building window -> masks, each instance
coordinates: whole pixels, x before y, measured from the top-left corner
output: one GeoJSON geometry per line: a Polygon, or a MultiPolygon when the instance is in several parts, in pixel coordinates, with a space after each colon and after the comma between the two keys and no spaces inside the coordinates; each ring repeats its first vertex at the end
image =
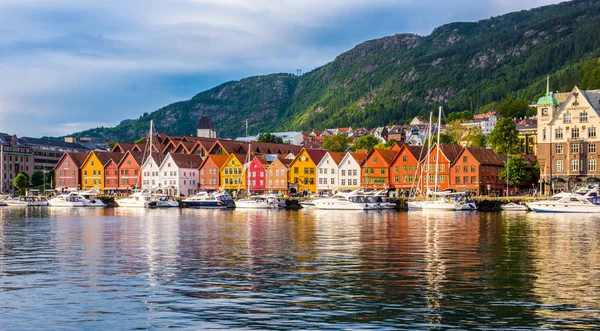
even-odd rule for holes
{"type": "Polygon", "coordinates": [[[570,170],[573,171],[579,171],[579,160],[577,159],[573,160],[571,160],[570,165],[570,170]]]}
{"type": "Polygon", "coordinates": [[[471,176],[470,178],[470,182],[471,184],[475,184],[476,180],[475,181],[476,177],[475,176],[471,176]]]}
{"type": "Polygon", "coordinates": [[[455,171],[456,173],[460,173],[460,169],[461,170],[460,166],[456,166],[455,169],[455,171]]]}
{"type": "MultiPolygon", "coordinates": [[[[555,139],[562,139],[563,137],[563,129],[561,128],[557,128],[555,131],[555,139]]],[[[544,128],[544,132],[545,134],[545,130],[544,128]]],[[[545,140],[545,135],[544,138],[545,140]]]]}
{"type": "Polygon", "coordinates": [[[571,115],[570,113],[567,113],[563,114],[563,122],[566,123],[570,123],[571,121],[571,115]]]}
{"type": "Polygon", "coordinates": [[[588,127],[588,137],[591,138],[595,138],[597,136],[596,133],[596,128],[594,127],[588,127]]]}
{"type": "Polygon", "coordinates": [[[559,144],[557,145],[555,145],[555,154],[563,154],[563,145],[559,144]]]}
{"type": "Polygon", "coordinates": [[[580,122],[587,122],[588,120],[588,116],[587,112],[581,112],[580,115],[580,122]]]}
{"type": "Polygon", "coordinates": [[[402,157],[402,162],[407,162],[407,157],[408,156],[404,155],[402,157]]]}
{"type": "Polygon", "coordinates": [[[546,130],[544,127],[543,132],[543,140],[546,140],[546,130]]]}
{"type": "Polygon", "coordinates": [[[372,157],[372,163],[376,163],[377,161],[377,157],[373,156],[375,157],[372,157]]]}
{"type": "Polygon", "coordinates": [[[563,160],[558,159],[557,161],[556,159],[556,162],[555,167],[557,172],[562,172],[563,170],[563,160]]]}
{"type": "Polygon", "coordinates": [[[455,177],[455,182],[456,184],[460,184],[460,177],[458,176],[455,177]]]}
{"type": "Polygon", "coordinates": [[[591,154],[595,154],[596,152],[596,144],[594,143],[592,143],[588,145],[588,153],[591,154]]]}
{"type": "Polygon", "coordinates": [[[594,159],[589,159],[588,162],[588,171],[596,171],[596,160],[594,159]]]}
{"type": "Polygon", "coordinates": [[[462,160],[464,162],[462,163],[467,163],[468,161],[468,157],[467,156],[463,156],[462,160]]]}
{"type": "Polygon", "coordinates": [[[575,144],[570,144],[570,153],[573,154],[579,154],[579,144],[577,143],[573,143],[575,144]]]}
{"type": "Polygon", "coordinates": [[[385,171],[386,169],[385,168],[381,168],[380,170],[380,174],[383,175],[385,175],[385,171]]]}
{"type": "Polygon", "coordinates": [[[475,165],[472,165],[470,166],[471,172],[476,172],[476,166],[475,165]]]}
{"type": "Polygon", "coordinates": [[[579,128],[574,127],[574,128],[571,129],[571,138],[576,139],[574,138],[579,138],[579,128]]]}

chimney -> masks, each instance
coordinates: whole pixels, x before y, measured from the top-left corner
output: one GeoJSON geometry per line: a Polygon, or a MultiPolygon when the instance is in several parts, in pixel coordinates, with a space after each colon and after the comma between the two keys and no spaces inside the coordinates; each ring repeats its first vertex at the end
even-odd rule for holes
{"type": "Polygon", "coordinates": [[[76,143],[76,138],[71,136],[67,137],[65,137],[64,140],[65,142],[70,143],[76,143]]]}
{"type": "Polygon", "coordinates": [[[13,135],[11,140],[11,144],[13,148],[17,148],[18,146],[18,140],[16,135],[13,135]]]}

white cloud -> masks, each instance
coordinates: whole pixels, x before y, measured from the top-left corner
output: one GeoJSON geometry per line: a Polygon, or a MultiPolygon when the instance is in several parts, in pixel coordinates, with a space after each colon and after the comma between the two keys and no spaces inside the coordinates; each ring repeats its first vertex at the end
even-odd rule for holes
{"type": "MultiPolygon", "coordinates": [[[[172,0],[90,1],[2,0],[0,7],[0,130],[30,135],[45,131],[68,133],[71,128],[83,129],[96,123],[118,123],[121,119],[136,117],[142,112],[156,109],[171,101],[190,97],[189,92],[176,92],[161,84],[158,77],[183,75],[240,77],[250,74],[286,71],[291,72],[298,68],[308,70],[330,61],[339,53],[373,35],[367,28],[359,35],[347,37],[348,31],[357,31],[356,26],[346,31],[344,24],[360,25],[368,20],[377,22],[378,17],[369,17],[375,9],[401,12],[407,6],[428,8],[427,1],[407,0],[279,0],[172,0]],[[332,34],[331,46],[316,42],[321,31],[335,30],[338,35],[332,34]],[[362,17],[355,22],[338,22],[341,17],[362,17]],[[37,116],[26,123],[14,119],[18,116],[37,116]],[[336,36],[350,41],[338,44],[336,36]]],[[[484,7],[494,14],[554,2],[550,0],[490,0],[484,7]]],[[[461,4],[470,8],[478,8],[469,1],[456,0],[459,12],[461,4]]],[[[401,22],[394,22],[385,32],[412,32],[396,30],[401,22]]],[[[214,79],[197,88],[207,88],[220,81],[214,79]]],[[[429,28],[447,22],[431,20],[429,28]]]]}

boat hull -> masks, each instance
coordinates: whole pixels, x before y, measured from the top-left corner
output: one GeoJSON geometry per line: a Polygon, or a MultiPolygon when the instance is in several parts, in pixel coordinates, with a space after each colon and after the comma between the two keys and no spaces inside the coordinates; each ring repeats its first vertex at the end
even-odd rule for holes
{"type": "Polygon", "coordinates": [[[227,204],[223,204],[222,201],[219,205],[219,201],[184,201],[187,205],[188,207],[193,208],[201,208],[214,209],[218,209],[235,208],[236,207],[234,203],[227,204]]]}
{"type": "Polygon", "coordinates": [[[582,205],[572,204],[568,205],[564,204],[556,204],[558,203],[550,204],[542,203],[536,202],[538,203],[530,203],[526,205],[536,213],[584,213],[600,213],[600,205],[588,206],[590,205],[582,205]]]}

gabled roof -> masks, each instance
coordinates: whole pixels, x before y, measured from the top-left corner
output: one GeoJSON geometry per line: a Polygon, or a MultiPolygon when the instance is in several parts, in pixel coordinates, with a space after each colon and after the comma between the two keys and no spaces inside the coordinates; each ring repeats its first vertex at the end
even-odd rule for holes
{"type": "Polygon", "coordinates": [[[127,151],[123,156],[121,160],[118,164],[120,165],[125,159],[128,156],[126,155],[131,155],[132,157],[139,166],[141,167],[141,166],[143,162],[144,153],[143,152],[131,151],[127,151]]]}
{"type": "Polygon", "coordinates": [[[356,150],[355,152],[351,152],[350,154],[356,161],[359,165],[363,165],[361,164],[365,161],[369,154],[367,150],[366,149],[362,149],[360,150],[356,150]]]}
{"type": "Polygon", "coordinates": [[[176,153],[169,153],[169,155],[175,164],[180,168],[196,169],[199,168],[199,167],[202,162],[202,157],[199,155],[180,154],[176,153]]]}
{"type": "Polygon", "coordinates": [[[74,165],[78,168],[82,167],[81,166],[85,161],[88,155],[88,153],[84,152],[67,152],[65,153],[64,153],[56,164],[54,168],[55,169],[57,169],[58,165],[68,156],[72,161],[74,165]]]}
{"type": "Polygon", "coordinates": [[[414,158],[420,162],[421,162],[426,159],[427,154],[427,150],[422,146],[410,145],[405,144],[400,151],[401,153],[404,149],[405,150],[411,154],[414,158]]]}
{"type": "Polygon", "coordinates": [[[322,159],[328,152],[328,150],[318,149],[313,149],[305,148],[305,150],[315,165],[319,164],[319,163],[322,159]]]}
{"type": "Polygon", "coordinates": [[[372,153],[377,153],[385,160],[388,165],[391,165],[395,159],[398,154],[398,151],[392,150],[379,149],[375,148],[369,155],[374,154],[372,153]]]}
{"type": "Polygon", "coordinates": [[[211,153],[218,147],[219,147],[227,154],[238,153],[241,151],[247,152],[247,144],[244,144],[236,141],[221,139],[217,139],[214,143],[209,150],[209,153],[211,153]]]}
{"type": "Polygon", "coordinates": [[[462,151],[463,147],[459,145],[449,144],[440,144],[439,147],[440,152],[441,152],[450,163],[453,163],[462,151]]]}
{"type": "Polygon", "coordinates": [[[131,149],[136,144],[123,142],[118,142],[111,148],[110,152],[121,152],[123,153],[131,149]]]}
{"type": "Polygon", "coordinates": [[[339,165],[342,160],[347,153],[345,152],[329,152],[330,157],[332,158],[336,165],[339,165]]]}
{"type": "Polygon", "coordinates": [[[208,160],[210,160],[215,164],[218,169],[220,169],[227,160],[229,157],[225,155],[216,155],[212,154],[211,156],[210,154],[206,156],[200,167],[203,167],[206,162],[208,162],[208,160]]]}
{"type": "MultiPolygon", "coordinates": [[[[487,148],[471,147],[466,147],[463,151],[467,152],[473,156],[477,162],[483,165],[494,165],[503,166],[504,162],[502,158],[496,153],[492,150],[487,148]]],[[[455,161],[459,159],[458,156],[455,161]]]]}
{"type": "Polygon", "coordinates": [[[197,125],[197,129],[209,129],[214,131],[215,129],[212,120],[206,116],[202,116],[199,121],[197,125]]]}
{"type": "Polygon", "coordinates": [[[119,163],[125,154],[126,153],[108,152],[96,152],[98,151],[94,152],[98,159],[104,167],[109,161],[113,160],[116,164],[120,164],[119,163]]]}

